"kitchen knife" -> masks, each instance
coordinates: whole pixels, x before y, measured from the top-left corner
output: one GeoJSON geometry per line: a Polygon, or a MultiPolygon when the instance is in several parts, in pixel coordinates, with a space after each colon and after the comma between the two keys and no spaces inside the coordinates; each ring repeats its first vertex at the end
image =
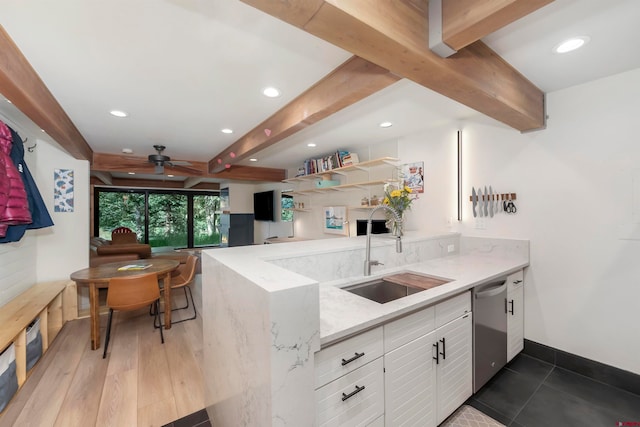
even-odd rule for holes
{"type": "Polygon", "coordinates": [[[477,215],[476,209],[478,200],[477,197],[476,192],[474,187],[472,187],[472,202],[473,214],[474,218],[478,216],[477,215]]]}
{"type": "Polygon", "coordinates": [[[488,208],[489,198],[487,188],[485,185],[484,190],[484,200],[485,198],[484,207],[484,216],[487,217],[488,215],[488,208]]]}
{"type": "Polygon", "coordinates": [[[489,186],[489,195],[490,193],[489,200],[489,213],[490,217],[493,217],[494,215],[494,196],[492,188],[492,186],[489,186]]]}
{"type": "Polygon", "coordinates": [[[479,216],[482,217],[483,217],[483,199],[484,201],[483,194],[481,188],[478,188],[478,200],[479,216]]]}

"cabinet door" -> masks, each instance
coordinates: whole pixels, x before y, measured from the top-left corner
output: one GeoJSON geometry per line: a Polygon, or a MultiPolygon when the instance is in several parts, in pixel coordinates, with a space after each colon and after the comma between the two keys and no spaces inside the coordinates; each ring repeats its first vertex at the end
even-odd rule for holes
{"type": "Polygon", "coordinates": [[[435,366],[433,344],[435,340],[435,331],[410,342],[384,355],[385,381],[385,426],[421,426],[426,427],[435,426],[435,366]]]}
{"type": "Polygon", "coordinates": [[[524,347],[524,286],[520,286],[509,292],[508,291],[507,300],[507,361],[512,360],[524,347]]]}
{"type": "Polygon", "coordinates": [[[438,425],[465,402],[472,394],[473,381],[472,374],[472,313],[469,313],[437,329],[436,334],[438,355],[436,372],[437,398],[436,420],[438,425]]]}

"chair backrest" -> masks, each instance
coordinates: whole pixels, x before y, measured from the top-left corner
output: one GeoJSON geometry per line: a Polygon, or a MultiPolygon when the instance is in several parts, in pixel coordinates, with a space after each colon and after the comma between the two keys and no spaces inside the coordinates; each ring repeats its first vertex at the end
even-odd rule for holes
{"type": "Polygon", "coordinates": [[[156,273],[146,273],[138,275],[111,278],[109,282],[109,287],[107,293],[107,305],[114,310],[135,310],[149,305],[160,297],[160,293],[157,275],[156,273]]]}
{"type": "Polygon", "coordinates": [[[194,255],[189,255],[185,263],[184,264],[180,264],[177,270],[179,274],[171,278],[171,284],[172,288],[180,287],[187,285],[193,281],[195,274],[198,257],[194,255]]]}
{"type": "MultiPolygon", "coordinates": [[[[112,241],[114,240],[114,236],[121,237],[120,235],[129,233],[133,233],[133,232],[130,228],[121,226],[121,227],[114,228],[111,233],[112,241]]],[[[135,235],[135,234],[136,233],[132,234],[135,235]]],[[[131,242],[126,242],[129,243],[131,242]]],[[[132,242],[135,243],[137,242],[132,242]]]]}

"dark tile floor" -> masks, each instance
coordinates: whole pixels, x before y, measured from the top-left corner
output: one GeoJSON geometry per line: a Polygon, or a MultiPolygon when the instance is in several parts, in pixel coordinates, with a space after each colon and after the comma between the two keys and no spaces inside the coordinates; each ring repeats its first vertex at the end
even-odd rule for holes
{"type": "Polygon", "coordinates": [[[527,355],[521,354],[515,358],[493,378],[477,393],[466,402],[472,406],[507,426],[522,427],[572,426],[606,427],[630,425],[640,425],[640,396],[600,382],[527,355]]]}

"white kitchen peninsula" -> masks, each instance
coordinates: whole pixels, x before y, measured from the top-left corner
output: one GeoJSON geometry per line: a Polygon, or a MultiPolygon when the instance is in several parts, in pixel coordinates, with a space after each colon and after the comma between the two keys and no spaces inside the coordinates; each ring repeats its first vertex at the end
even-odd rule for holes
{"type": "Polygon", "coordinates": [[[403,238],[403,253],[396,254],[394,240],[385,237],[373,236],[371,256],[385,265],[374,267],[371,277],[363,277],[365,236],[209,250],[203,252],[203,304],[204,366],[207,410],[213,425],[256,426],[312,426],[316,424],[316,410],[314,353],[329,345],[426,307],[476,286],[522,269],[529,264],[529,243],[522,240],[473,238],[452,234],[430,236],[409,234],[403,238]],[[446,284],[383,304],[379,304],[339,288],[398,271],[409,271],[453,280],[446,284]]]}

